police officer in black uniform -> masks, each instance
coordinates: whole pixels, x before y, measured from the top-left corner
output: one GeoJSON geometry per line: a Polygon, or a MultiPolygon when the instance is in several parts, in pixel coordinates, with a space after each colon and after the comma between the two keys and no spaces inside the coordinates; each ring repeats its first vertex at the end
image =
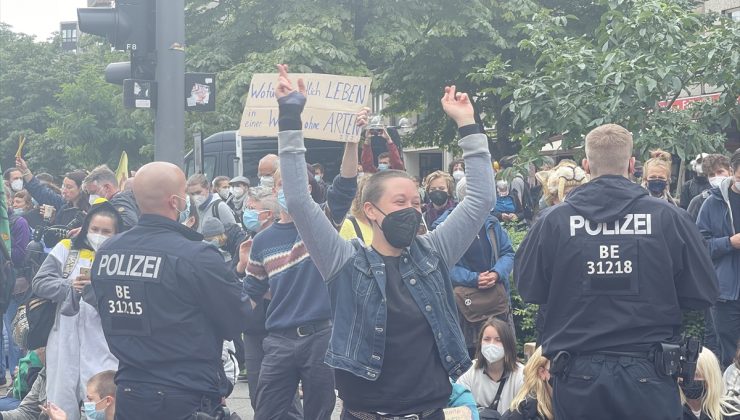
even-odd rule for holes
{"type": "Polygon", "coordinates": [[[696,227],[685,211],[662,200],[651,198],[645,189],[629,181],[628,176],[634,169],[631,134],[621,126],[610,124],[593,129],[586,138],[584,167],[593,180],[571,192],[564,203],[546,210],[532,228],[516,254],[515,269],[520,293],[526,302],[543,305],[542,345],[544,354],[551,359],[555,418],[571,420],[586,419],[681,419],[682,411],[675,373],[665,370],[663,360],[677,355],[676,346],[681,340],[682,310],[703,310],[715,301],[718,294],[717,281],[708,252],[696,227]]]}
{"type": "Polygon", "coordinates": [[[111,351],[120,360],[116,377],[116,419],[125,420],[160,419],[190,419],[197,412],[213,415],[218,412],[225,379],[221,358],[223,341],[244,331],[248,308],[240,299],[241,288],[234,273],[228,272],[216,248],[204,243],[201,235],[177,222],[179,213],[185,211],[187,198],[184,173],[176,166],[163,162],[153,162],[141,168],[134,181],[134,193],[142,214],[138,224],[130,230],[106,241],[97,254],[92,269],[92,282],[105,335],[111,351]]]}

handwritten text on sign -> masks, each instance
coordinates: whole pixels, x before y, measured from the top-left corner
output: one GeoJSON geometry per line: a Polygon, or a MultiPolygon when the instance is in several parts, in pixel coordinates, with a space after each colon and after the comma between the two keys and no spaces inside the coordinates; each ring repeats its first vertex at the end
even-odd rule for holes
{"type": "MultiPolygon", "coordinates": [[[[303,78],[306,85],[307,104],[302,115],[303,129],[305,137],[325,140],[347,142],[359,142],[361,131],[356,125],[355,114],[371,102],[370,86],[372,78],[318,74],[290,74],[290,80],[297,89],[297,78],[303,78]]],[[[278,131],[278,108],[275,93],[278,74],[255,74],[252,79],[241,121],[239,134],[243,137],[276,136],[278,131]]]]}

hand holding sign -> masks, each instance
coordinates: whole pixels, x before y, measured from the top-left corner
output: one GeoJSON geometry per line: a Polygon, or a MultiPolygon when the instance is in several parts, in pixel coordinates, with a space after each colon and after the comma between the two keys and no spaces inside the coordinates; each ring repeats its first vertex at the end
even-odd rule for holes
{"type": "Polygon", "coordinates": [[[239,133],[243,137],[277,136],[279,126],[279,115],[278,104],[282,107],[295,101],[295,105],[305,106],[301,113],[301,128],[307,138],[346,142],[359,142],[362,132],[361,127],[356,124],[356,114],[370,104],[371,98],[370,90],[371,78],[339,75],[331,75],[310,73],[289,75],[287,65],[278,65],[278,74],[254,74],[251,81],[246,103],[242,116],[239,133]]]}
{"type": "Polygon", "coordinates": [[[369,118],[370,110],[370,108],[366,107],[363,108],[363,109],[356,113],[356,126],[360,128],[367,126],[369,118]]]}
{"type": "Polygon", "coordinates": [[[441,101],[443,108],[447,115],[455,121],[459,127],[474,124],[476,123],[474,116],[474,110],[467,94],[456,92],[456,86],[445,86],[445,93],[441,101]]]}
{"type": "MultiPolygon", "coordinates": [[[[278,100],[289,95],[291,93],[295,91],[293,87],[291,82],[288,77],[288,65],[284,64],[278,64],[277,66],[279,74],[278,81],[278,86],[275,92],[275,95],[278,100]]],[[[298,92],[305,97],[306,95],[306,89],[304,81],[302,78],[298,78],[297,84],[298,86],[298,92]]]]}

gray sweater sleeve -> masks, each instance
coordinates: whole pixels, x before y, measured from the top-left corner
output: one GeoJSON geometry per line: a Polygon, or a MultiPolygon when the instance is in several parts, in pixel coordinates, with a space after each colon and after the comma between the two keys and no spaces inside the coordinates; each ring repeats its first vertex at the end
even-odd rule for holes
{"type": "Polygon", "coordinates": [[[33,292],[36,296],[56,302],[62,302],[68,299],[72,298],[73,289],[71,286],[72,278],[63,279],[63,266],[64,262],[58,260],[53,254],[49,254],[42,264],[32,282],[32,288],[33,292]]]}
{"type": "Polygon", "coordinates": [[[487,137],[483,134],[472,134],[460,139],[459,144],[462,149],[466,169],[467,193],[464,200],[454,209],[446,220],[435,230],[420,237],[440,254],[448,267],[455,265],[466,251],[483,225],[488,214],[495,203],[494,184],[494,177],[490,153],[487,146],[487,137]]]}
{"type": "Polygon", "coordinates": [[[44,368],[37,377],[28,393],[23,399],[17,408],[9,411],[2,412],[2,420],[43,420],[49,418],[42,413],[40,408],[42,404],[46,403],[46,374],[44,368]]]}
{"type": "Polygon", "coordinates": [[[281,177],[283,181],[282,185],[289,213],[293,219],[309,254],[325,281],[329,281],[354,254],[354,248],[351,244],[340,237],[337,231],[321,209],[319,205],[314,202],[309,193],[305,157],[305,150],[303,134],[300,129],[278,132],[278,139],[281,177]]]}

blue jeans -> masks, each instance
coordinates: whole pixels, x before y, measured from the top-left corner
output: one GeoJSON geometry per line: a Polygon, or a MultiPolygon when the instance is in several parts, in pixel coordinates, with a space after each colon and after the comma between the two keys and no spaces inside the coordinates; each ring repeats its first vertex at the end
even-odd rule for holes
{"type": "Polygon", "coordinates": [[[0,397],[0,412],[10,411],[15,409],[20,405],[21,401],[16,399],[12,397],[0,397]]]}
{"type": "Polygon", "coordinates": [[[721,351],[720,364],[725,367],[732,364],[740,337],[740,300],[730,300],[726,301],[717,301],[714,310],[714,321],[721,351]]]}
{"type": "MultiPolygon", "coordinates": [[[[16,367],[21,356],[21,349],[15,342],[13,339],[13,334],[11,325],[20,304],[19,298],[24,295],[18,296],[13,295],[9,301],[9,305],[3,317],[3,334],[7,336],[8,348],[8,355],[7,353],[8,362],[7,366],[10,373],[12,375],[16,367]]],[[[4,346],[0,346],[0,376],[6,376],[6,370],[4,346]]]]}
{"type": "Polygon", "coordinates": [[[256,420],[275,420],[283,418],[293,401],[299,381],[303,383],[304,399],[303,397],[305,419],[316,420],[329,420],[335,405],[336,398],[334,388],[334,370],[323,362],[326,354],[332,329],[329,328],[306,337],[294,338],[271,332],[263,341],[264,355],[258,385],[255,415],[256,420]]]}

